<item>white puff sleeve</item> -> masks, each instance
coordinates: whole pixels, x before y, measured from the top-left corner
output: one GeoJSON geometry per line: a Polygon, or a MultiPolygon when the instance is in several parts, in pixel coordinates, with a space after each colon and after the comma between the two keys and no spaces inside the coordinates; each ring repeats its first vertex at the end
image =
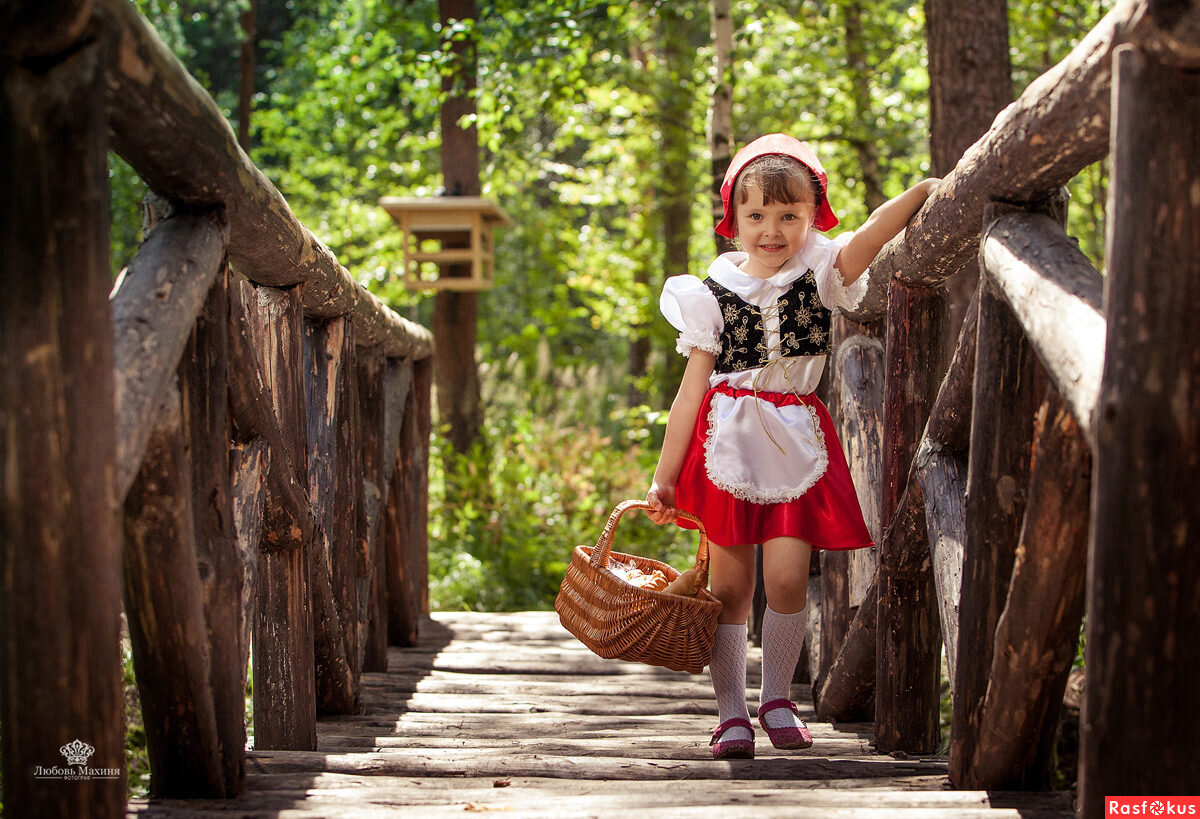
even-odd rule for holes
{"type": "Polygon", "coordinates": [[[685,274],[667,278],[660,300],[660,309],[670,324],[680,331],[675,350],[686,357],[693,349],[699,349],[717,356],[721,351],[720,334],[723,329],[723,319],[715,295],[697,276],[685,274]]]}
{"type": "Polygon", "coordinates": [[[807,264],[814,271],[819,295],[825,306],[830,309],[838,309],[853,310],[860,304],[867,291],[870,271],[866,271],[849,286],[845,284],[840,271],[835,266],[838,254],[854,235],[852,231],[843,233],[830,240],[816,234],[817,242],[810,242],[803,252],[807,264]]]}

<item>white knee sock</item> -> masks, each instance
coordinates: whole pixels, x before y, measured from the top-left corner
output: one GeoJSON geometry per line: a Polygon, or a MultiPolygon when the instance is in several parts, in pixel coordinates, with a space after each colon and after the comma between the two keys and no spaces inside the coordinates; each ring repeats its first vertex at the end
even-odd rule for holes
{"type": "MultiPolygon", "coordinates": [[[[807,621],[806,609],[790,614],[780,614],[768,606],[764,614],[762,633],[762,682],[759,705],[778,699],[789,699],[792,677],[804,643],[807,621]]],[[[770,728],[797,727],[801,724],[789,709],[775,709],[765,717],[770,728]]]]}
{"type": "MultiPolygon", "coordinates": [[[[750,719],[746,703],[746,679],[747,625],[743,624],[719,624],[710,665],[710,673],[719,711],[719,723],[736,718],[750,719]]],[[[722,736],[720,740],[751,739],[751,731],[741,727],[729,728],[722,736]]]]}

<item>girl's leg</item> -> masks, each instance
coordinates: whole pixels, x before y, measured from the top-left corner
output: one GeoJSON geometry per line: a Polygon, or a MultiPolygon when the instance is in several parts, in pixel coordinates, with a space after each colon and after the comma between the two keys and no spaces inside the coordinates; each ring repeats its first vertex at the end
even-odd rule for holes
{"type": "MultiPolygon", "coordinates": [[[[776,538],[763,543],[763,572],[767,603],[762,632],[762,683],[759,706],[781,699],[790,699],[791,680],[804,643],[807,622],[806,599],[811,545],[797,538],[776,538]]],[[[767,725],[772,728],[799,727],[803,724],[790,709],[778,708],[764,715],[767,725]]]]}
{"type": "MultiPolygon", "coordinates": [[[[746,703],[746,682],[747,618],[752,600],[755,580],[754,551],[752,546],[723,547],[714,545],[710,550],[710,586],[712,593],[723,602],[710,668],[710,674],[718,706],[720,723],[737,718],[750,719],[746,703]]],[[[751,738],[751,732],[740,726],[725,731],[722,740],[747,740],[751,738]]]]}

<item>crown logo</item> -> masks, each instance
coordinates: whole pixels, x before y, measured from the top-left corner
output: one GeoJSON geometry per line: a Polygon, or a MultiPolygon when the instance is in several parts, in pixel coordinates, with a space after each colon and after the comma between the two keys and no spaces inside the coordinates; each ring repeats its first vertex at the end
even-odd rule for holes
{"type": "Polygon", "coordinates": [[[72,742],[59,748],[66,760],[68,765],[75,765],[86,766],[89,759],[95,752],[95,748],[88,744],[77,739],[72,742]]]}

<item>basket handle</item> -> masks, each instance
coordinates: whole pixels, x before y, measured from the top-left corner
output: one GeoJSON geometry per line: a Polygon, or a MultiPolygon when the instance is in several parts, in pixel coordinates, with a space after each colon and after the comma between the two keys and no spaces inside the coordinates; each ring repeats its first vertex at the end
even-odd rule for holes
{"type": "MultiPolygon", "coordinates": [[[[590,564],[596,569],[606,569],[609,562],[616,527],[622,516],[631,509],[651,510],[653,508],[643,500],[630,499],[618,504],[610,516],[590,558],[590,564]]],[[[707,588],[709,577],[709,543],[704,525],[697,517],[679,509],[678,516],[697,525],[700,539],[695,566],[701,568],[702,580],[702,587],[707,588]]]]}

